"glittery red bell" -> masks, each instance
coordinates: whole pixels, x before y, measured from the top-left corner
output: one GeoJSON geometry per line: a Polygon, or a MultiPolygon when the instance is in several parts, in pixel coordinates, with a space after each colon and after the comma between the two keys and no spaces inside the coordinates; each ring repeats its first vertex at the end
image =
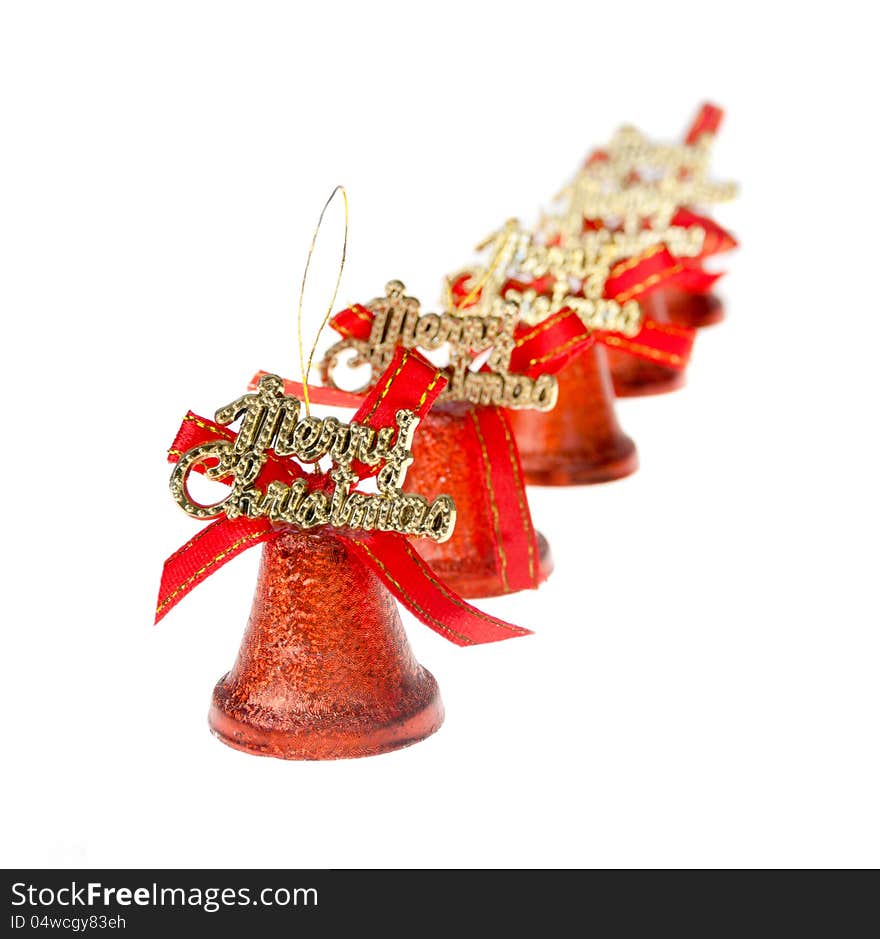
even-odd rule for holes
{"type": "MultiPolygon", "coordinates": [[[[680,388],[685,384],[685,372],[644,360],[620,350],[608,349],[608,359],[615,395],[619,397],[645,396],[670,392],[680,388]]],[[[643,298],[641,304],[645,317],[657,323],[668,323],[672,322],[668,309],[666,291],[657,291],[643,298]]]]}
{"type": "Polygon", "coordinates": [[[316,533],[287,531],[265,544],[251,617],[234,667],[215,687],[209,721],[214,734],[231,747],[255,754],[288,759],[317,760],[367,756],[413,744],[438,730],[445,715],[435,678],[414,660],[393,597],[376,576],[363,564],[344,539],[326,529],[316,533]]]}
{"type": "Polygon", "coordinates": [[[615,415],[612,386],[603,348],[595,344],[571,360],[557,376],[559,391],[556,407],[547,412],[520,410],[507,412],[516,437],[527,481],[533,485],[560,486],[599,483],[629,475],[637,469],[638,461],[635,445],[622,431],[615,415]]]}
{"type": "MultiPolygon", "coordinates": [[[[498,505],[486,467],[490,460],[507,460],[510,453],[488,452],[475,427],[476,408],[468,403],[444,401],[434,405],[420,424],[411,449],[415,458],[406,476],[407,487],[431,499],[442,492],[450,495],[456,503],[456,522],[452,537],[442,544],[420,538],[416,548],[440,579],[462,597],[470,598],[495,596],[514,592],[506,576],[507,560],[495,534],[499,512],[507,510],[498,505]]],[[[547,578],[553,567],[549,545],[541,534],[537,532],[537,555],[532,559],[538,584],[547,578]]],[[[528,513],[523,486],[522,503],[512,511],[528,513]]],[[[511,435],[509,447],[516,446],[511,435]]]]}
{"type": "Polygon", "coordinates": [[[675,325],[691,328],[701,328],[719,323],[726,317],[722,301],[714,293],[692,293],[676,288],[667,288],[662,291],[666,304],[667,314],[670,322],[675,325]]]}

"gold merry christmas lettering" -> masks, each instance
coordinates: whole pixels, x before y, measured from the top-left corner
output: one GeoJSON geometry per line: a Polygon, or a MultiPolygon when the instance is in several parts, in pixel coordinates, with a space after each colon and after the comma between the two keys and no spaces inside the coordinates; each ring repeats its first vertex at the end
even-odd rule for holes
{"type": "Polygon", "coordinates": [[[322,373],[325,383],[338,388],[334,374],[344,353],[355,351],[348,364],[353,367],[370,364],[370,377],[359,391],[369,387],[390,363],[397,345],[433,351],[446,346],[449,350],[449,365],[442,369],[448,383],[440,397],[483,405],[495,405],[508,408],[548,410],[556,404],[557,384],[554,375],[543,375],[533,378],[509,372],[509,359],[514,346],[514,333],[519,311],[514,303],[480,303],[479,312],[447,311],[440,314],[421,312],[419,300],[406,296],[403,282],[395,280],[386,284],[386,296],[366,304],[373,316],[370,337],[366,340],[347,338],[333,345],[326,353],[322,365],[322,373]],[[486,352],[485,368],[473,369],[475,358],[486,352]]]}
{"type": "Polygon", "coordinates": [[[247,393],[216,412],[215,420],[224,427],[241,418],[240,430],[233,440],[219,439],[196,446],[181,455],[172,472],[170,487],[173,498],[187,514],[197,519],[263,517],[303,529],[326,525],[368,530],[392,531],[444,541],[450,537],[455,523],[455,504],[448,495],[438,495],[432,502],[418,494],[402,492],[401,487],[413,458],[410,446],[419,420],[411,410],[397,410],[394,427],[374,428],[357,422],[343,423],[333,417],[300,416],[300,400],[284,393],[282,379],[275,375],[263,375],[254,393],[247,393]],[[272,450],[279,457],[293,457],[308,465],[328,456],[334,465],[328,476],[333,484],[332,492],[310,488],[306,477],[291,482],[271,481],[262,490],[254,485],[272,450]],[[194,500],[187,486],[189,473],[201,466],[207,478],[231,483],[230,493],[217,502],[206,506],[194,500]],[[356,463],[379,468],[376,478],[378,494],[351,491],[358,478],[352,467],[356,463]]]}
{"type": "MultiPolygon", "coordinates": [[[[704,134],[693,144],[665,144],[652,142],[635,128],[627,126],[620,129],[605,149],[602,158],[589,161],[559,196],[563,206],[561,215],[557,220],[560,229],[569,237],[579,237],[584,219],[616,221],[624,231],[638,232],[646,219],[655,231],[669,230],[674,212],[682,206],[710,205],[731,200],[737,195],[737,184],[727,181],[719,182],[708,179],[708,174],[713,138],[711,134],[704,134]]],[[[672,254],[679,253],[669,244],[672,254]]]]}

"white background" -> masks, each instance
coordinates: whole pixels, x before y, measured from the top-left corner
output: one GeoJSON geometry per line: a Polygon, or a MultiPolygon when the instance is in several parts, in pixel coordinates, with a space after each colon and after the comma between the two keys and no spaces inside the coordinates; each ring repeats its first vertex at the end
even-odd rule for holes
{"type": "MultiPolygon", "coordinates": [[[[4,590],[2,642],[4,863],[9,866],[832,866],[880,864],[877,560],[877,133],[869,86],[877,87],[875,33],[856,5],[582,4],[3,3],[0,23],[4,590]],[[203,584],[155,629],[150,623],[163,559],[197,530],[169,499],[164,452],[186,408],[208,413],[234,396],[255,368],[296,374],[295,313],[299,279],[317,213],[334,184],[344,182],[353,201],[349,260],[338,305],[374,296],[393,275],[433,306],[444,273],[468,261],[475,242],[511,214],[530,221],[590,148],[627,120],[658,137],[677,138],[703,98],[727,107],[715,161],[716,176],[742,181],[741,201],[717,214],[744,246],[724,262],[728,322],[701,335],[684,392],[619,404],[621,421],[640,446],[641,472],[605,487],[534,491],[532,514],[554,549],[558,569],[541,591],[484,604],[536,630],[534,638],[459,650],[407,616],[412,646],[439,680],[449,716],[436,737],[402,752],[360,761],[306,765],[246,757],[213,740],[204,722],[213,682],[231,666],[248,615],[259,551],[248,552],[203,584]]],[[[310,286],[307,314],[314,330],[329,277],[310,286]]],[[[338,210],[321,249],[335,255],[338,210]]]]}

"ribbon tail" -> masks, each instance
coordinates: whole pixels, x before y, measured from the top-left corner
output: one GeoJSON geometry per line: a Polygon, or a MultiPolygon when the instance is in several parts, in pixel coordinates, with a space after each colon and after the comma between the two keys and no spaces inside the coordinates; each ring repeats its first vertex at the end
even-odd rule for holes
{"type": "Polygon", "coordinates": [[[495,407],[483,407],[469,411],[469,415],[477,441],[494,529],[494,541],[505,592],[536,588],[542,580],[538,558],[537,538],[531,519],[519,455],[508,420],[502,409],[495,407]]]}
{"type": "Polygon", "coordinates": [[[167,559],[164,564],[154,622],[158,623],[175,605],[204,580],[227,562],[252,546],[276,536],[277,532],[266,518],[254,520],[243,517],[233,520],[224,517],[214,521],[167,559]]]}
{"type": "Polygon", "coordinates": [[[426,625],[456,645],[463,646],[488,643],[531,634],[531,631],[484,613],[472,606],[441,582],[404,536],[389,532],[366,532],[349,530],[346,535],[362,559],[383,581],[395,597],[426,625]]]}

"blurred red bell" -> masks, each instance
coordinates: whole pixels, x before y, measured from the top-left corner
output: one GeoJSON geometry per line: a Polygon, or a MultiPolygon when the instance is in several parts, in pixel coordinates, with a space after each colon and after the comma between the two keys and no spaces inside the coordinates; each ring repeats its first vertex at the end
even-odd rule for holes
{"type": "MultiPolygon", "coordinates": [[[[441,401],[432,408],[421,422],[413,443],[414,461],[407,473],[407,486],[431,499],[442,492],[450,495],[456,503],[456,523],[451,539],[441,544],[422,538],[417,545],[418,550],[440,579],[461,596],[467,598],[486,597],[507,594],[523,588],[513,581],[512,570],[515,559],[508,556],[498,530],[503,521],[523,525],[530,537],[532,529],[522,478],[515,478],[521,472],[511,431],[504,447],[490,448],[478,429],[476,419],[480,409],[471,404],[454,401],[441,401]],[[490,461],[510,461],[518,506],[499,506],[498,495],[493,488],[490,461]],[[512,512],[515,518],[502,520],[501,513],[512,512]]],[[[527,543],[525,549],[534,587],[547,578],[553,567],[549,545],[541,533],[536,533],[536,544],[527,543]]]]}
{"type": "Polygon", "coordinates": [[[601,483],[629,475],[638,468],[638,460],[635,445],[622,431],[615,414],[612,386],[604,349],[596,343],[573,358],[557,375],[559,392],[556,407],[549,411],[512,410],[507,413],[515,434],[527,482],[534,485],[559,486],[601,483]]]}
{"type": "Polygon", "coordinates": [[[442,724],[444,712],[435,678],[415,661],[402,626],[395,601],[374,573],[367,568],[344,539],[325,529],[317,533],[286,531],[265,544],[251,617],[234,667],[215,687],[209,720],[212,731],[225,744],[250,753],[286,759],[319,760],[367,756],[410,745],[434,733],[442,724]]]}

